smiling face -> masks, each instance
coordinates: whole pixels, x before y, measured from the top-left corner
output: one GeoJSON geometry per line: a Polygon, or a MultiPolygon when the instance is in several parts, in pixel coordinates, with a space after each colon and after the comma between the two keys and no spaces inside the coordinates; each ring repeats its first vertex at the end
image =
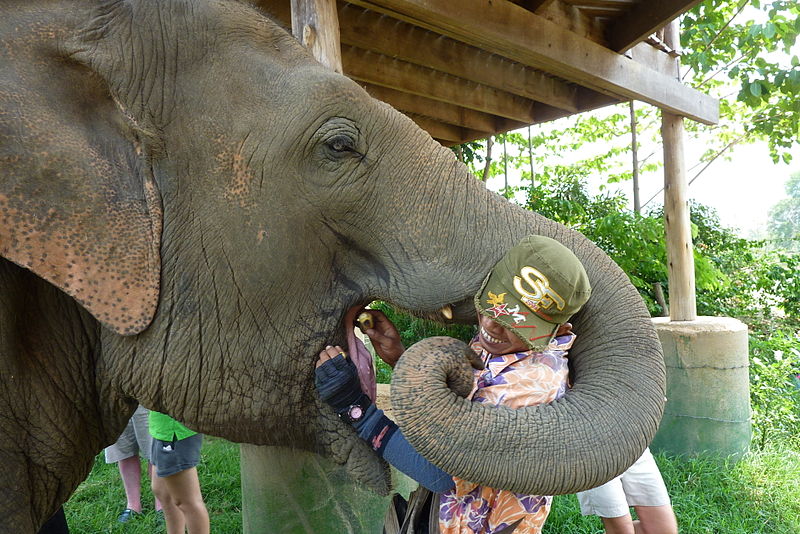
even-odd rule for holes
{"type": "Polygon", "coordinates": [[[511,330],[494,321],[478,312],[478,339],[479,343],[483,349],[492,354],[499,355],[528,351],[529,347],[511,330]]]}

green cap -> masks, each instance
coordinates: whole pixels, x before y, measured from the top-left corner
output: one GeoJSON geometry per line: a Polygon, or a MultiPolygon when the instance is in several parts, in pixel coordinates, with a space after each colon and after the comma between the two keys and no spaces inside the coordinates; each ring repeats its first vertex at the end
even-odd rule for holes
{"type": "Polygon", "coordinates": [[[561,325],[582,307],[591,295],[591,287],[584,267],[572,251],[557,241],[544,236],[530,235],[508,251],[487,276],[475,297],[475,305],[479,312],[512,331],[533,350],[541,350],[547,347],[561,325]]]}

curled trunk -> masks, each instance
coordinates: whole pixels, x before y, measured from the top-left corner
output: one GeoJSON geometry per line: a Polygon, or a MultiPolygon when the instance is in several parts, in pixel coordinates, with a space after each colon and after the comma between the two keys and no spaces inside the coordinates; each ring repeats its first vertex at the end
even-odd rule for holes
{"type": "Polygon", "coordinates": [[[582,311],[571,320],[578,337],[570,354],[574,385],[563,398],[549,404],[515,410],[487,406],[465,400],[472,380],[471,368],[463,356],[464,344],[444,337],[421,341],[408,349],[395,369],[392,386],[392,406],[397,422],[415,449],[448,473],[468,480],[522,493],[543,495],[575,493],[601,484],[626,470],[641,454],[656,432],[665,402],[665,372],[660,344],[642,299],[620,268],[592,243],[576,233],[558,236],[586,264],[594,292],[582,311]]]}

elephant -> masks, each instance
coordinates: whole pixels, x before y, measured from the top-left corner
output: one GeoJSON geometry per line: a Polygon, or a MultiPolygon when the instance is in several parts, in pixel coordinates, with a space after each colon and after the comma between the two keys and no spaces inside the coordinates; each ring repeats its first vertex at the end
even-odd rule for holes
{"type": "Polygon", "coordinates": [[[400,373],[413,385],[411,396],[400,375],[395,386],[411,413],[437,413],[436,421],[406,422],[408,439],[448,473],[529,492],[570,493],[605,482],[634,462],[655,433],[663,410],[665,375],[660,345],[641,297],[618,266],[585,236],[488,191],[455,156],[401,113],[368,95],[357,83],[319,64],[285,29],[251,5],[233,0],[17,0],[3,3],[0,75],[0,419],[0,531],[33,532],[64,503],[89,472],[95,455],[117,438],[138,403],[173,416],[195,430],[241,443],[288,446],[319,453],[345,466],[353,478],[384,494],[390,489],[388,467],[316,394],[313,384],[315,355],[327,344],[353,345],[353,317],[376,298],[438,322],[475,322],[473,296],[492,265],[523,236],[541,233],[573,249],[588,271],[594,294],[572,322],[578,338],[570,356],[575,384],[564,398],[552,404],[514,411],[476,407],[447,387],[450,372],[462,372],[450,356],[461,349],[447,344],[413,346],[403,358],[422,358],[427,374],[400,373]],[[511,476],[496,473],[486,454],[495,447],[499,435],[505,448],[526,450],[538,459],[511,476]],[[461,433],[463,440],[440,439],[461,433]],[[450,305],[452,320],[441,314],[450,305]]]}

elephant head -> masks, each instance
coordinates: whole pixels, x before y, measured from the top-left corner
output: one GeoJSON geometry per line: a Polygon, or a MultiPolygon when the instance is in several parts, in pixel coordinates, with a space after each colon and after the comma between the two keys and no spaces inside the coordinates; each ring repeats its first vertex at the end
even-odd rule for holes
{"type": "Polygon", "coordinates": [[[247,5],[228,0],[102,1],[63,0],[44,2],[10,2],[2,7],[0,62],[0,276],[0,458],[4,477],[0,502],[0,530],[33,531],[86,476],[95,453],[116,439],[137,402],[178,418],[196,430],[240,442],[295,446],[329,455],[379,491],[387,490],[386,466],[317,398],[312,384],[315,356],[327,343],[346,344],[353,315],[376,298],[425,316],[442,319],[436,310],[453,303],[457,321],[474,320],[472,297],[493,263],[525,234],[542,234],[563,242],[585,263],[594,294],[573,322],[578,339],[572,353],[575,386],[561,402],[514,412],[478,409],[456,399],[438,370],[450,365],[446,347],[409,349],[409,361],[420,351],[432,372],[422,379],[426,414],[452,410],[452,417],[403,422],[410,439],[446,471],[494,485],[508,482],[489,465],[466,471],[458,455],[478,456],[490,448],[471,434],[508,435],[511,446],[528,449],[542,468],[509,481],[515,488],[565,493],[595,485],[622,471],[639,456],[657,428],[664,396],[664,371],[659,345],[643,303],[623,272],[599,249],[581,235],[487,191],[453,155],[393,108],[373,99],[354,82],[321,66],[284,30],[247,5]],[[466,436],[448,446],[450,434],[466,436]]]}

